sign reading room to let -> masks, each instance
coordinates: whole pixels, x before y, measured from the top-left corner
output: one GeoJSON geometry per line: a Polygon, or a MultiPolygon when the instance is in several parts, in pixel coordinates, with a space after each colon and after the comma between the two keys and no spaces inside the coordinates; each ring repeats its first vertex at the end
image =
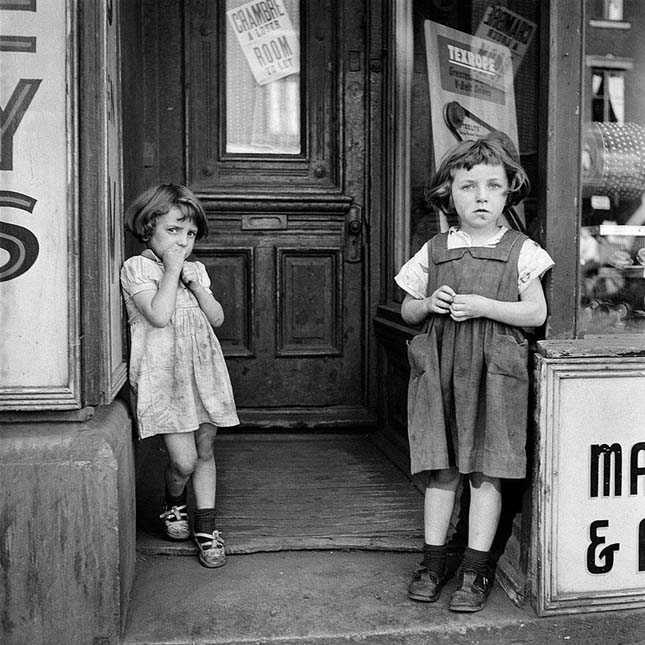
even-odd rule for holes
{"type": "Polygon", "coordinates": [[[282,0],[253,0],[227,11],[227,16],[257,83],[262,85],[299,72],[300,64],[299,40],[282,0]]]}

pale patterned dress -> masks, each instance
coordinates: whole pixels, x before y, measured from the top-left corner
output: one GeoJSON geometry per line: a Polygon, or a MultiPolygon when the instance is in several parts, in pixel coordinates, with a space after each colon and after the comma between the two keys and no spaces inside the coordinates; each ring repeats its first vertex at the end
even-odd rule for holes
{"type": "MultiPolygon", "coordinates": [[[[150,324],[136,307],[132,296],[141,291],[158,289],[164,270],[163,264],[149,250],[125,261],[120,278],[130,325],[131,345],[129,376],[137,418],[140,439],[159,434],[190,432],[197,430],[203,422],[222,427],[239,425],[230,379],[220,344],[208,320],[191,291],[181,282],[178,290],[175,310],[168,325],[159,329],[150,324]]],[[[201,285],[210,290],[210,280],[203,264],[195,261],[201,285]]]]}

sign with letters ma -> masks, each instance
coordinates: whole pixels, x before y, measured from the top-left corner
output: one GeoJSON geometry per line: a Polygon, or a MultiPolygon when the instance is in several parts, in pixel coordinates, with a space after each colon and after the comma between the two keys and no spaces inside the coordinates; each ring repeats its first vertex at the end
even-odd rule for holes
{"type": "Polygon", "coordinates": [[[536,534],[539,557],[538,612],[542,614],[613,609],[645,605],[645,408],[645,362],[639,357],[603,358],[588,357],[571,359],[541,360],[540,433],[540,458],[535,493],[539,501],[536,522],[541,527],[536,534]]]}

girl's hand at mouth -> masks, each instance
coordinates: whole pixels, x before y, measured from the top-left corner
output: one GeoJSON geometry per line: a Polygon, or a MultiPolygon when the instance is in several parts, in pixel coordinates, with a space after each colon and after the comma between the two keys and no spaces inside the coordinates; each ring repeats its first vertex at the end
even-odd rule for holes
{"type": "Polygon", "coordinates": [[[186,255],[185,249],[178,245],[172,245],[163,252],[162,259],[165,269],[170,271],[172,270],[180,272],[183,266],[186,255]]]}

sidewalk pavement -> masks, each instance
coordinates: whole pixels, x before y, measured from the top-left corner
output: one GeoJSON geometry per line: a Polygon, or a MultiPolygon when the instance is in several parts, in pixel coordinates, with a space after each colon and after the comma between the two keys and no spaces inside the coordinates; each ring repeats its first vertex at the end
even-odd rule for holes
{"type": "Polygon", "coordinates": [[[454,579],[449,582],[439,600],[430,604],[413,602],[406,597],[407,585],[420,559],[420,554],[380,551],[319,550],[315,551],[282,551],[229,556],[225,567],[207,570],[192,556],[139,556],[123,645],[268,645],[327,645],[361,643],[365,645],[500,644],[634,645],[645,644],[645,610],[599,612],[538,618],[530,607],[517,608],[496,584],[484,611],[473,614],[454,614],[447,609],[448,600],[455,585],[454,579]]]}

